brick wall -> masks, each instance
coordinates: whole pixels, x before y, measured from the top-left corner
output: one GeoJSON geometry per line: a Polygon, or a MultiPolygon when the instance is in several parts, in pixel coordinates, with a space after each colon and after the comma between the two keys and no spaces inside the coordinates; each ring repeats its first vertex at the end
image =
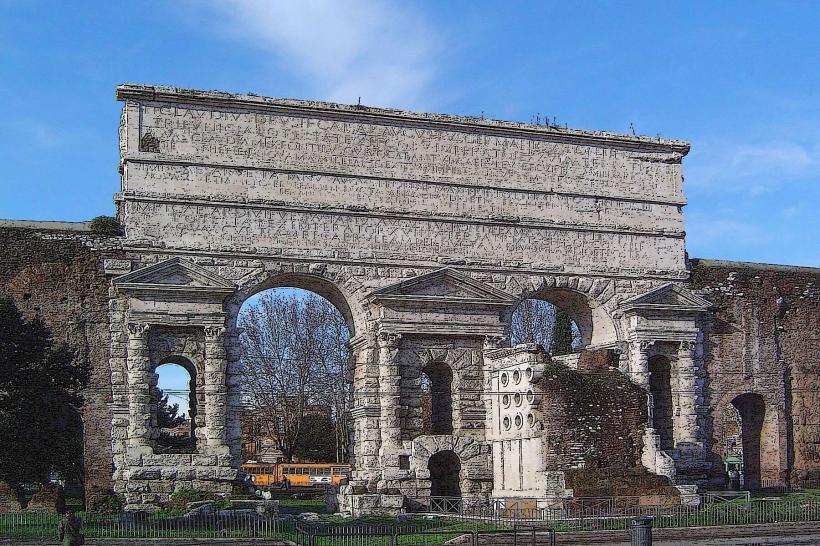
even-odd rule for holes
{"type": "Polygon", "coordinates": [[[84,394],[85,403],[81,411],[84,425],[84,460],[87,491],[110,488],[112,476],[111,437],[111,418],[107,405],[111,400],[109,357],[110,339],[108,313],[108,281],[103,270],[103,258],[117,258],[116,238],[85,231],[54,230],[30,228],[0,227],[0,294],[11,296],[27,318],[38,316],[51,328],[56,343],[66,343],[77,358],[90,363],[91,380],[84,394]]]}
{"type": "Polygon", "coordinates": [[[758,394],[765,403],[760,441],[760,477],[764,480],[784,480],[788,478],[801,479],[820,474],[820,269],[692,259],[692,287],[715,304],[713,315],[705,320],[704,354],[708,377],[707,390],[708,417],[707,424],[712,439],[713,473],[717,477],[723,470],[722,457],[727,449],[726,441],[733,433],[731,402],[744,393],[758,394]]]}
{"type": "Polygon", "coordinates": [[[641,465],[642,435],[647,418],[646,393],[617,370],[618,356],[610,350],[582,351],[578,359],[578,371],[572,370],[563,365],[551,364],[546,367],[540,383],[543,395],[539,408],[544,416],[546,468],[565,471],[566,486],[574,491],[574,496],[628,496],[652,494],[677,495],[677,490],[671,487],[666,478],[650,474],[641,465]]]}

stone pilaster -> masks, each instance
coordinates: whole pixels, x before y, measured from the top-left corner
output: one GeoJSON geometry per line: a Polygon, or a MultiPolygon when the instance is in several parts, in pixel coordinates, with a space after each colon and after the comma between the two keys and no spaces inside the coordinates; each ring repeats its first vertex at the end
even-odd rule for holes
{"type": "Polygon", "coordinates": [[[631,381],[645,390],[649,393],[649,352],[652,346],[656,342],[648,340],[638,340],[632,342],[630,370],[629,376],[631,381]]]}
{"type": "Polygon", "coordinates": [[[241,358],[241,350],[240,337],[243,329],[234,327],[227,330],[225,337],[225,346],[227,358],[227,372],[226,376],[227,396],[226,400],[227,406],[226,410],[227,416],[227,441],[234,464],[239,464],[241,457],[241,411],[242,407],[241,392],[243,380],[240,362],[241,358]]]}
{"type": "Polygon", "coordinates": [[[128,396],[129,410],[128,443],[129,456],[139,457],[153,452],[150,436],[151,430],[151,392],[151,365],[149,355],[148,339],[150,326],[144,323],[130,322],[128,326],[128,351],[127,355],[128,377],[128,396]]]}
{"type": "Polygon", "coordinates": [[[353,354],[353,402],[351,412],[352,426],[351,457],[350,461],[354,468],[352,479],[358,485],[375,486],[380,476],[379,457],[379,447],[381,443],[380,430],[380,409],[378,393],[379,385],[378,367],[374,361],[377,349],[369,338],[361,338],[351,342],[351,350],[353,354]]]}
{"type": "Polygon", "coordinates": [[[206,453],[213,455],[225,455],[229,454],[227,439],[227,356],[224,344],[225,328],[220,326],[207,326],[205,330],[205,423],[206,453]]]}
{"type": "Polygon", "coordinates": [[[380,434],[381,444],[379,450],[379,457],[382,469],[398,467],[398,454],[401,447],[401,431],[399,415],[401,396],[400,388],[401,378],[398,363],[396,358],[401,335],[385,332],[381,332],[378,337],[379,394],[380,414],[380,434]]]}
{"type": "Polygon", "coordinates": [[[702,388],[699,380],[698,367],[695,353],[697,344],[693,341],[682,341],[679,346],[676,365],[676,394],[674,398],[674,429],[675,443],[695,443],[701,440],[699,417],[699,410],[702,404],[702,388]]]}

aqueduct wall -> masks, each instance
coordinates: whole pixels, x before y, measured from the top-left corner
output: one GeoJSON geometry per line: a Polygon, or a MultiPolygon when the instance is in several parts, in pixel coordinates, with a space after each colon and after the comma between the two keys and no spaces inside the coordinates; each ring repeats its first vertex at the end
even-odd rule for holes
{"type": "MultiPolygon", "coordinates": [[[[679,141],[320,103],[128,85],[116,90],[123,107],[120,131],[122,189],[115,197],[125,234],[104,244],[80,242],[94,275],[105,279],[93,300],[108,305],[107,354],[93,361],[99,377],[109,378],[110,401],[90,411],[110,428],[111,482],[132,507],[155,502],[182,486],[226,492],[237,473],[239,450],[239,349],[236,319],[241,303],[255,292],[273,286],[297,286],[315,290],[332,301],[348,319],[352,334],[354,484],[358,492],[371,494],[366,508],[390,508],[403,493],[421,499],[432,491],[428,459],[444,451],[458,457],[460,492],[488,496],[498,489],[492,442],[502,441],[524,461],[530,439],[543,437],[543,422],[523,420],[519,431],[502,432],[503,408],[493,417],[497,398],[490,387],[513,357],[502,351],[507,320],[518,301],[533,295],[555,302],[575,317],[587,348],[608,352],[607,362],[649,397],[663,395],[649,379],[650,363],[662,358],[669,363],[670,445],[663,444],[653,416],[628,434],[640,436],[640,443],[611,449],[634,451],[647,471],[673,478],[678,484],[703,484],[722,475],[714,415],[717,396],[709,372],[752,353],[717,336],[710,293],[690,290],[684,244],[681,162],[689,146],[679,141]],[[158,453],[149,393],[156,365],[176,355],[193,363],[197,379],[196,454],[158,453]],[[430,365],[447,366],[452,374],[452,434],[421,434],[418,411],[419,372],[430,365]]],[[[778,461],[768,465],[784,477],[797,460],[806,473],[812,470],[811,447],[789,448],[791,392],[780,383],[766,402],[775,407],[778,461]]],[[[20,298],[15,283],[27,251],[4,257],[4,291],[20,298]]],[[[28,231],[30,241],[79,238],[75,232],[28,231]]],[[[730,377],[720,378],[721,392],[761,391],[763,384],[724,386],[730,377]]],[[[816,351],[801,351],[804,371],[818,367],[816,351]]],[[[750,322],[747,336],[766,341],[771,334],[750,322]]],[[[813,437],[804,426],[793,438],[808,442],[813,437]]],[[[54,285],[73,295],[77,288],[54,279],[54,285]]],[[[12,240],[22,232],[17,227],[2,230],[12,240]]],[[[642,415],[630,401],[630,423],[642,415]]],[[[816,306],[817,293],[809,287],[805,297],[816,306]]],[[[572,399],[561,398],[561,412],[572,407],[572,399]]],[[[99,441],[88,450],[100,459],[99,441]]],[[[782,367],[782,353],[770,366],[782,367]]]]}

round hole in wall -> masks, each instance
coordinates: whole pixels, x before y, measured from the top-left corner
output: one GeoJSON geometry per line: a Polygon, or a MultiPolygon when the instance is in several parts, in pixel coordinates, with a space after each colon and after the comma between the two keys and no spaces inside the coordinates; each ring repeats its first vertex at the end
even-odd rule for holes
{"type": "Polygon", "coordinates": [[[521,373],[519,370],[515,370],[513,373],[513,382],[516,384],[520,383],[521,379],[521,373]]]}
{"type": "Polygon", "coordinates": [[[528,367],[525,371],[526,376],[527,380],[532,380],[533,376],[533,369],[530,367],[528,367]]]}
{"type": "Polygon", "coordinates": [[[508,415],[503,418],[503,426],[505,430],[509,430],[511,426],[511,421],[508,415]]]}
{"type": "Polygon", "coordinates": [[[533,403],[534,399],[534,394],[532,390],[529,390],[526,395],[527,402],[531,404],[533,403]]]}
{"type": "Polygon", "coordinates": [[[505,386],[507,385],[509,381],[508,374],[505,372],[504,371],[501,375],[501,383],[504,387],[505,386]]]}
{"type": "Polygon", "coordinates": [[[509,407],[510,403],[510,395],[506,394],[502,396],[502,402],[505,407],[509,407]]]}
{"type": "Polygon", "coordinates": [[[527,422],[530,427],[532,427],[535,423],[535,418],[533,414],[531,412],[527,417],[527,422]]]}
{"type": "Polygon", "coordinates": [[[520,406],[522,402],[522,397],[521,393],[516,393],[514,396],[515,404],[516,406],[520,406]]]}
{"type": "Polygon", "coordinates": [[[515,416],[515,424],[516,428],[521,429],[523,425],[523,419],[520,413],[515,416]]]}

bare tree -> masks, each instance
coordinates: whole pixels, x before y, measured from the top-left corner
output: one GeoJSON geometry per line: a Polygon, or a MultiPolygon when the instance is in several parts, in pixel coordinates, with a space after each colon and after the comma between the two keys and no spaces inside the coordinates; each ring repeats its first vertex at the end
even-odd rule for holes
{"type": "Polygon", "coordinates": [[[346,415],[349,401],[349,387],[345,379],[348,357],[347,341],[350,333],[340,312],[326,300],[314,294],[303,297],[278,291],[272,291],[262,295],[254,304],[245,307],[240,315],[239,326],[244,330],[240,338],[243,349],[241,363],[244,375],[243,388],[244,400],[249,409],[257,413],[268,436],[279,438],[281,450],[288,461],[298,452],[305,436],[303,427],[310,412],[330,408],[336,429],[327,432],[337,436],[337,460],[345,460],[347,455],[346,415]]]}
{"type": "MultiPolygon", "coordinates": [[[[540,344],[546,350],[550,352],[554,351],[554,339],[556,327],[556,320],[559,314],[563,314],[555,305],[547,301],[531,298],[521,302],[513,313],[511,320],[509,334],[511,344],[534,343],[540,344]]],[[[571,350],[577,350],[581,345],[580,331],[575,322],[564,314],[559,330],[563,334],[568,327],[568,333],[571,350]]],[[[569,351],[564,346],[566,339],[562,344],[559,355],[569,351]]]]}
{"type": "Polygon", "coordinates": [[[513,313],[510,325],[510,341],[513,346],[524,343],[537,343],[549,350],[552,343],[552,336],[556,313],[555,305],[545,301],[536,299],[526,299],[520,303],[513,313]]]}

